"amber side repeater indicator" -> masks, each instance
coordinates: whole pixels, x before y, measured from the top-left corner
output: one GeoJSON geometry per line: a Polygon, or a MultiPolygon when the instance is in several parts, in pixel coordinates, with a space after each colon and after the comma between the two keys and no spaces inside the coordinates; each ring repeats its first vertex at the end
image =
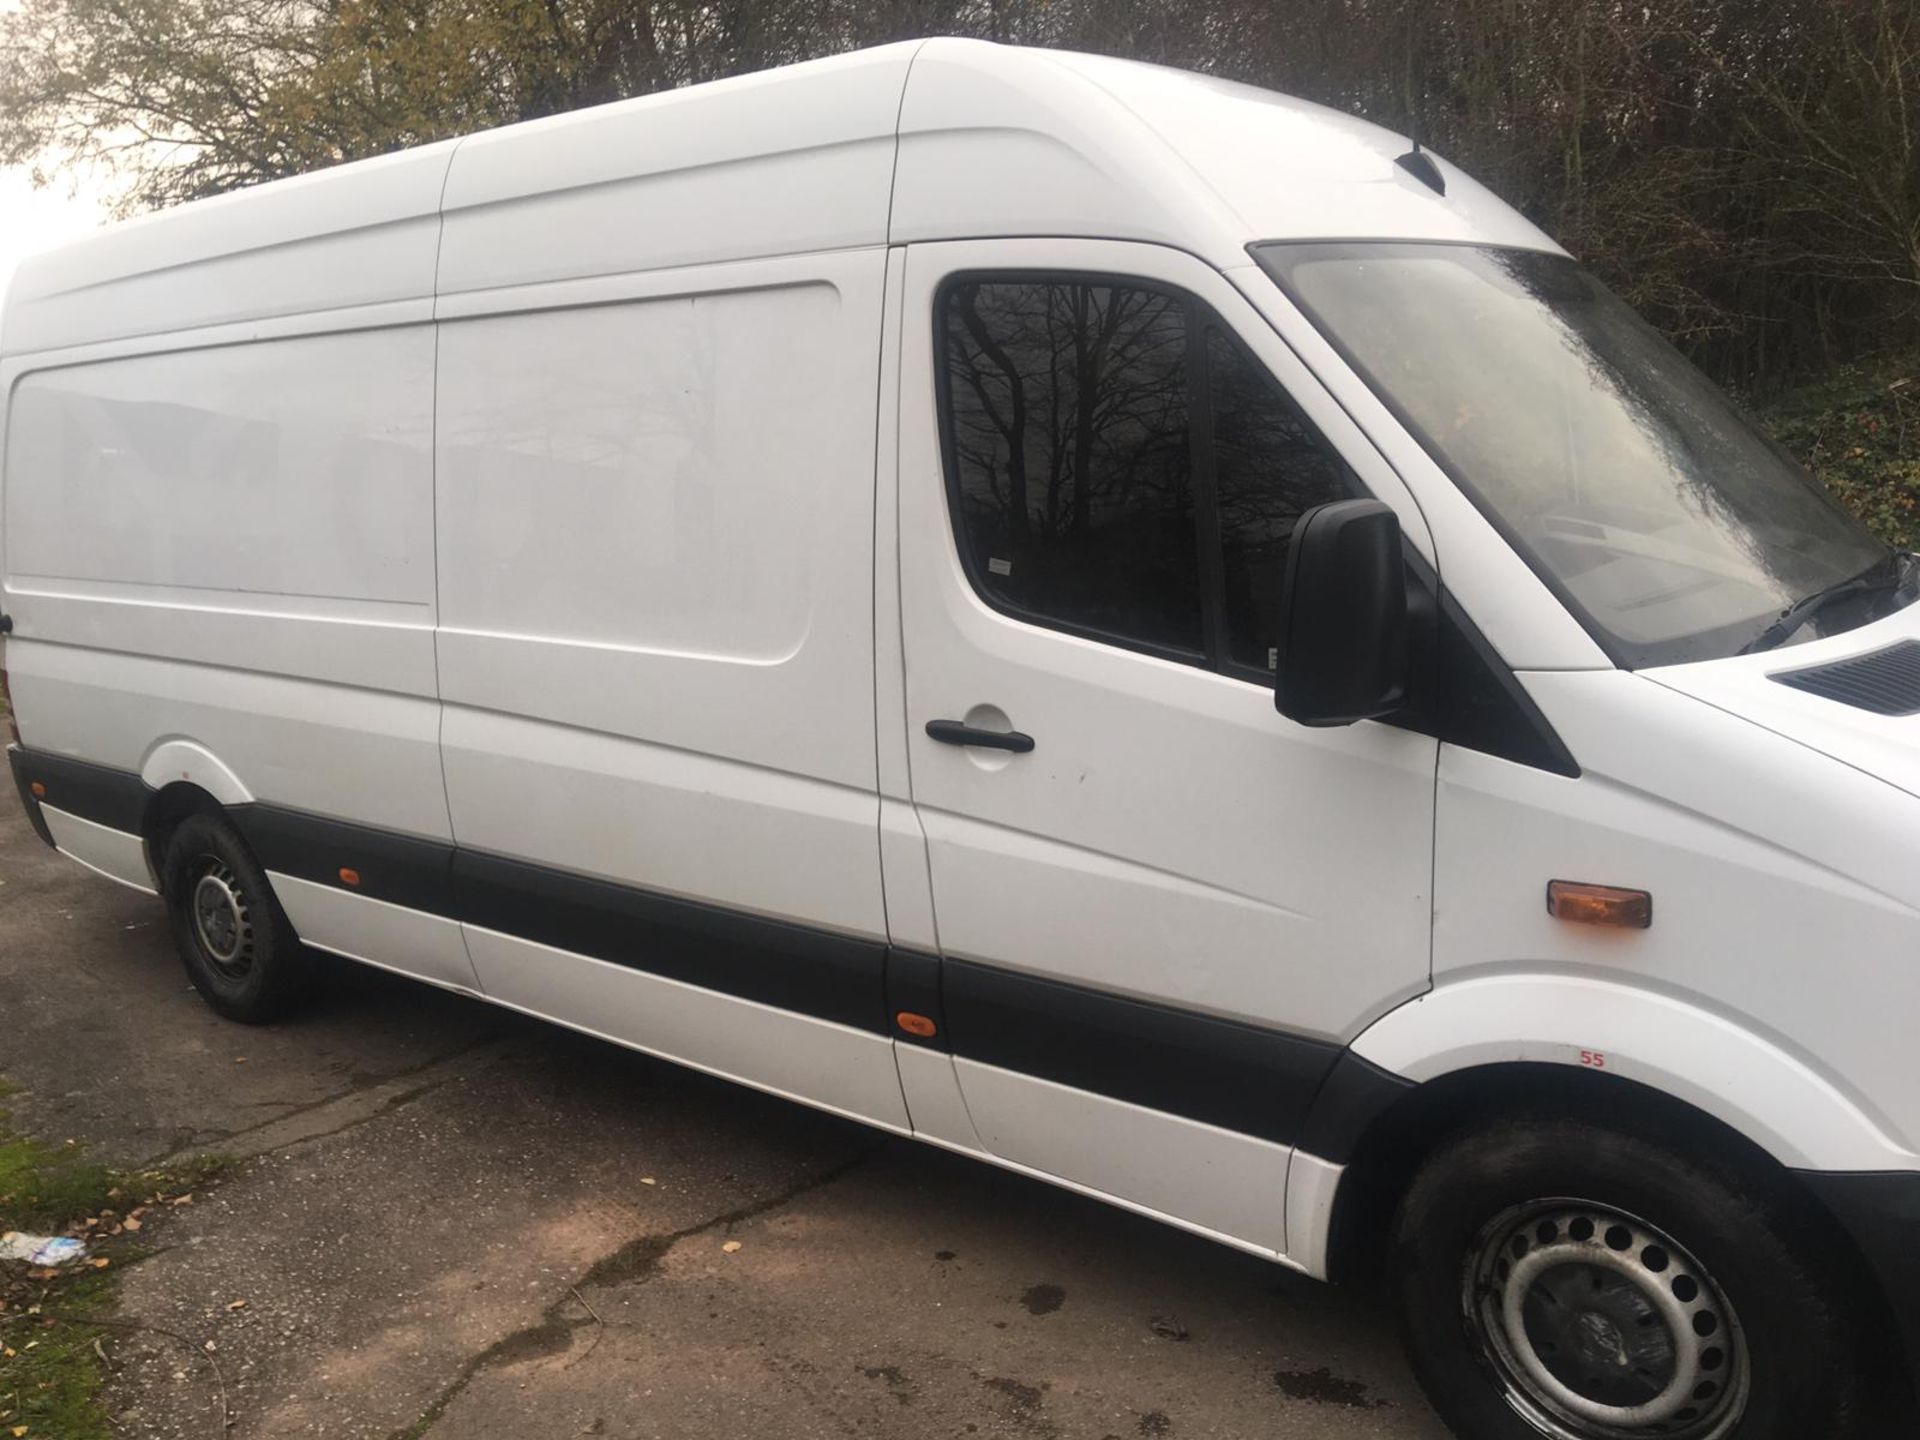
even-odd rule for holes
{"type": "Polygon", "coordinates": [[[30,782],[30,789],[33,796],[38,799],[44,799],[47,792],[44,783],[37,781],[30,782]]]}
{"type": "Polygon", "coordinates": [[[1652,916],[1652,899],[1649,892],[1601,885],[1556,880],[1549,883],[1547,890],[1547,909],[1554,918],[1573,923],[1619,928],[1650,928],[1652,916]]]}
{"type": "Polygon", "coordinates": [[[338,872],[338,877],[343,884],[357,888],[361,882],[361,876],[357,870],[347,867],[341,867],[338,872]]]}
{"type": "Polygon", "coordinates": [[[922,1038],[933,1038],[937,1032],[937,1027],[934,1021],[927,1016],[903,1010],[896,1013],[896,1024],[906,1033],[922,1038]]]}

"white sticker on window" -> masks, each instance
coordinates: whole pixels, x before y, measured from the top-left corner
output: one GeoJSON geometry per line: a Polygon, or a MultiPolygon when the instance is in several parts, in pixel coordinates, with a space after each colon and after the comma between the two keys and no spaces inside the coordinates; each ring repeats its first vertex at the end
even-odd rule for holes
{"type": "Polygon", "coordinates": [[[999,576],[1010,576],[1012,568],[1012,560],[996,557],[989,558],[988,568],[990,573],[999,576]]]}

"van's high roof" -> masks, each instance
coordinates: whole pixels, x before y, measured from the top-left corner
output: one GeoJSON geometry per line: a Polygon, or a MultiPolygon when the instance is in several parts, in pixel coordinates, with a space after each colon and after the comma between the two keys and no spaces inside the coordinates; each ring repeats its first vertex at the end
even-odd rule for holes
{"type": "Polygon", "coordinates": [[[1409,147],[1405,137],[1316,105],[1182,71],[1081,54],[937,39],[907,42],[570,113],[328,170],[148,216],[22,262],[8,294],[0,339],[9,354],[61,349],[164,331],[256,323],[291,314],[396,306],[395,323],[438,295],[802,251],[985,236],[1093,236],[1170,244],[1227,269],[1250,263],[1244,248],[1253,240],[1362,237],[1466,241],[1554,250],[1547,237],[1459,170],[1439,161],[1447,189],[1439,196],[1392,162],[1409,147]]]}

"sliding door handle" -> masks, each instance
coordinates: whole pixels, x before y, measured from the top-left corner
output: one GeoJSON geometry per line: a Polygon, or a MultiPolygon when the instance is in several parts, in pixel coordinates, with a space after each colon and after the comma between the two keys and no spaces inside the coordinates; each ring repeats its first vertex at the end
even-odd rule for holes
{"type": "Polygon", "coordinates": [[[1003,750],[1015,753],[1029,753],[1036,747],[1032,736],[1017,731],[1005,732],[974,727],[954,720],[933,720],[928,722],[925,728],[929,737],[941,743],[1003,750]]]}

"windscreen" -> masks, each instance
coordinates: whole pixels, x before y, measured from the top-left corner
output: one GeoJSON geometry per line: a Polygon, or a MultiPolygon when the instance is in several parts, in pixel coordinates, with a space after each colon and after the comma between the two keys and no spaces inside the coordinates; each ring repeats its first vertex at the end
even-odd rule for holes
{"type": "Polygon", "coordinates": [[[1652,328],[1570,259],[1545,253],[1444,244],[1337,243],[1257,246],[1258,260],[1619,663],[1630,669],[1734,654],[1751,643],[1791,604],[1889,563],[1889,553],[1652,328]]]}

